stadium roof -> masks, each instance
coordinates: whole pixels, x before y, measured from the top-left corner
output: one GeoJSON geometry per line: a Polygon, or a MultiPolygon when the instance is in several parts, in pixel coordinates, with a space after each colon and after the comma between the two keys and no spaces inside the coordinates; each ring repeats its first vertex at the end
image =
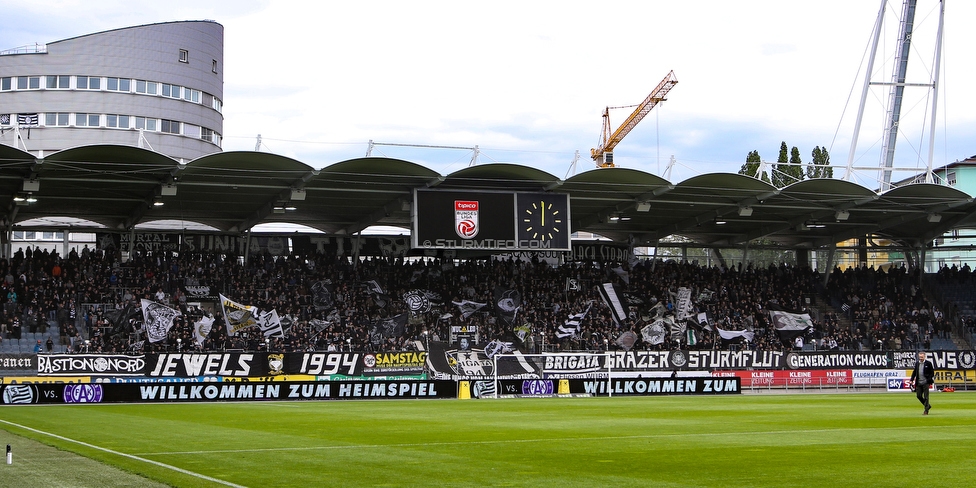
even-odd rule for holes
{"type": "Polygon", "coordinates": [[[499,163],[472,166],[444,176],[409,161],[373,157],[348,160],[319,169],[287,157],[261,152],[228,152],[209,155],[184,164],[149,150],[126,146],[97,145],[72,148],[39,158],[10,146],[0,145],[0,205],[6,206],[5,225],[41,218],[66,217],[91,221],[87,228],[101,227],[124,232],[155,221],[193,221],[227,233],[243,233],[259,223],[297,223],[328,233],[350,235],[376,224],[410,229],[413,189],[553,191],[570,194],[573,231],[592,232],[615,240],[643,245],[671,235],[680,235],[706,246],[737,246],[762,237],[792,248],[814,248],[869,234],[889,238],[915,247],[956,227],[976,225],[976,205],[970,195],[950,187],[931,184],[909,184],[881,194],[853,183],[834,179],[805,180],[781,189],[751,177],[734,174],[704,174],[676,184],[642,171],[624,168],[593,169],[564,180],[528,166],[499,163]],[[21,199],[29,195],[36,203],[21,199]]]}

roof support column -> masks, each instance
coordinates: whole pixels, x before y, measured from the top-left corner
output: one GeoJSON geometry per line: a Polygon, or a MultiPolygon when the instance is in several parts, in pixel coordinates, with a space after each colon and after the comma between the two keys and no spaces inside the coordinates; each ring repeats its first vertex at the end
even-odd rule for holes
{"type": "Polygon", "coordinates": [[[828,283],[834,267],[835,256],[836,252],[836,243],[832,243],[829,248],[827,260],[825,264],[825,271],[823,275],[823,284],[825,288],[828,283]]]}
{"type": "MultiPolygon", "coordinates": [[[[711,248],[710,251],[714,255],[715,259],[720,266],[727,269],[727,263],[721,251],[717,248],[711,248]]],[[[748,242],[743,255],[744,256],[748,249],[748,242]]]]}
{"type": "Polygon", "coordinates": [[[127,262],[132,260],[133,255],[135,246],[135,230],[133,225],[129,231],[129,245],[128,258],[125,258],[125,255],[123,255],[123,262],[127,262]]]}

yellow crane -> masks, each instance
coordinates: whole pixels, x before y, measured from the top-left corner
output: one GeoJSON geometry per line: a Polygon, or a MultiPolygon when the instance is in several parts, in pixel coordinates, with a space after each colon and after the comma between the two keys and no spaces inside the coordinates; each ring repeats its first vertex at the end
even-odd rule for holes
{"type": "Polygon", "coordinates": [[[615,166],[613,160],[613,149],[657,104],[665,100],[665,96],[677,82],[673,69],[637,107],[623,123],[611,134],[611,129],[609,115],[611,109],[624,107],[606,107],[603,116],[603,128],[599,147],[591,149],[591,157],[596,162],[597,166],[603,168],[615,166]]]}

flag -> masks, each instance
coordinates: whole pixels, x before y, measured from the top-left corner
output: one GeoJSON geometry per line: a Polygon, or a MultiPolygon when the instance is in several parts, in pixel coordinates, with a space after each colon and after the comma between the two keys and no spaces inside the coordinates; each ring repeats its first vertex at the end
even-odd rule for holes
{"type": "Polygon", "coordinates": [[[637,339],[637,334],[632,331],[625,331],[616,339],[614,343],[621,348],[626,351],[631,350],[637,339]]]}
{"type": "Polygon", "coordinates": [[[598,290],[604,302],[610,309],[614,319],[617,324],[623,323],[627,318],[629,314],[628,305],[618,286],[611,283],[605,283],[598,286],[598,290]]]}
{"type": "Polygon", "coordinates": [[[842,313],[843,312],[848,312],[851,308],[851,306],[847,303],[843,303],[841,306],[842,313]]]}
{"type": "Polygon", "coordinates": [[[19,126],[37,126],[39,123],[39,118],[37,113],[28,113],[24,114],[18,114],[17,120],[19,126]]]}
{"type": "Polygon", "coordinates": [[[510,325],[514,324],[518,312],[521,306],[521,295],[517,290],[511,289],[505,289],[501,287],[495,287],[494,292],[494,311],[497,317],[504,323],[510,325]]]}
{"type": "Polygon", "coordinates": [[[582,320],[584,319],[590,309],[589,306],[587,309],[579,313],[570,315],[563,325],[558,327],[556,337],[561,338],[575,336],[579,335],[582,320]]]}
{"type": "Polygon", "coordinates": [[[204,316],[193,324],[194,333],[194,337],[198,345],[202,347],[206,339],[212,330],[212,326],[215,320],[212,317],[204,316]]]}
{"type": "Polygon", "coordinates": [[[232,301],[221,294],[219,296],[227,330],[228,336],[235,336],[239,330],[257,325],[257,315],[258,311],[256,307],[248,306],[232,301]]]}
{"type": "Polygon", "coordinates": [[[460,302],[451,302],[458,307],[461,314],[464,319],[467,319],[476,312],[487,305],[487,303],[480,303],[464,299],[460,302]]]}
{"type": "Polygon", "coordinates": [[[0,114],[0,125],[10,125],[10,123],[11,119],[10,114],[0,114]]]}
{"type": "Polygon", "coordinates": [[[368,280],[364,284],[368,292],[372,294],[384,294],[383,290],[376,280],[368,280]]]}
{"type": "Polygon", "coordinates": [[[754,332],[748,331],[737,331],[725,330],[720,328],[716,328],[720,335],[722,339],[727,340],[733,340],[737,339],[742,338],[750,342],[754,339],[754,332]]]}
{"type": "Polygon", "coordinates": [[[335,307],[334,296],[334,292],[331,280],[321,280],[314,283],[311,288],[313,305],[317,310],[330,310],[335,307]]]}
{"type": "Polygon", "coordinates": [[[176,317],[181,316],[181,311],[169,307],[146,299],[142,299],[142,305],[144,321],[143,329],[146,331],[147,337],[150,342],[158,342],[164,340],[172,326],[176,317]]]}
{"type": "Polygon", "coordinates": [[[813,328],[813,324],[809,314],[792,313],[778,310],[770,310],[769,312],[771,321],[774,328],[782,341],[786,342],[802,335],[813,328]]]}
{"type": "Polygon", "coordinates": [[[403,335],[408,318],[408,314],[404,313],[395,316],[376,320],[372,324],[369,333],[370,340],[373,344],[377,344],[381,343],[383,339],[397,337],[403,335]]]}
{"type": "Polygon", "coordinates": [[[565,286],[563,291],[582,291],[582,286],[579,279],[573,278],[566,278],[565,286]]]}
{"type": "Polygon", "coordinates": [[[659,319],[641,329],[642,339],[649,344],[654,345],[663,343],[665,338],[665,331],[663,325],[663,319],[659,319]]]}
{"type": "Polygon", "coordinates": [[[269,312],[258,314],[258,319],[256,323],[261,330],[264,337],[283,337],[284,333],[280,318],[277,312],[274,309],[269,312]]]}
{"type": "Polygon", "coordinates": [[[705,288],[699,293],[698,300],[699,303],[706,303],[714,301],[715,292],[705,288]]]}
{"type": "Polygon", "coordinates": [[[693,346],[697,344],[697,336],[695,330],[689,327],[686,331],[686,336],[687,334],[686,341],[689,346],[693,346]]]}
{"type": "Polygon", "coordinates": [[[431,311],[434,305],[441,305],[441,298],[440,294],[429,290],[416,289],[405,292],[402,297],[409,310],[414,313],[426,313],[431,311]]]}
{"type": "Polygon", "coordinates": [[[676,341],[680,341],[685,335],[687,328],[685,320],[675,320],[669,316],[664,320],[670,331],[670,335],[672,340],[676,341]]]}
{"type": "Polygon", "coordinates": [[[692,289],[685,287],[679,287],[678,290],[676,304],[676,320],[682,321],[689,317],[693,311],[692,298],[692,289]]]}

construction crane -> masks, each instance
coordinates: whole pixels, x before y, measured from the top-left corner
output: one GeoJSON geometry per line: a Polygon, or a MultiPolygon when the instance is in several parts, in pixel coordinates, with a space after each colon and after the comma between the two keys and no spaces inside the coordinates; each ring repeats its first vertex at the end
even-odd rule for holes
{"type": "Polygon", "coordinates": [[[591,156],[599,168],[614,167],[613,156],[613,149],[657,104],[665,100],[665,96],[677,82],[673,69],[637,107],[623,123],[611,134],[611,129],[609,115],[611,109],[624,107],[606,107],[603,116],[603,128],[599,147],[591,149],[591,156]]]}

